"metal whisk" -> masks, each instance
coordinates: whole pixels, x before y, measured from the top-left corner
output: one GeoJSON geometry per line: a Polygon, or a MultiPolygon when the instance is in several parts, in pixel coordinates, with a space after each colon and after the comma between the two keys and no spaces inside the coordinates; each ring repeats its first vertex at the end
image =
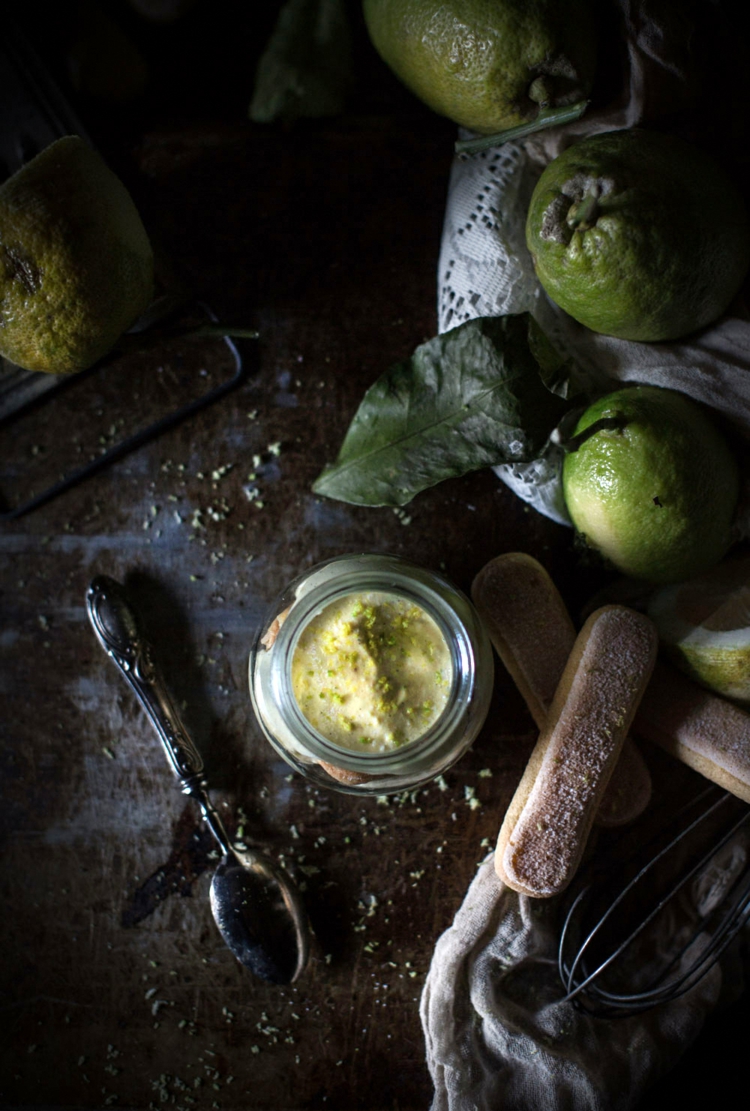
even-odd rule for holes
{"type": "Polygon", "coordinates": [[[750,917],[750,842],[728,846],[750,819],[750,808],[732,795],[709,786],[681,810],[666,833],[655,838],[615,869],[609,864],[607,876],[584,875],[573,891],[563,922],[558,955],[559,973],[566,992],[565,999],[591,1014],[609,1018],[635,1014],[680,997],[698,983],[716,963],[750,917]],[[731,858],[720,871],[717,856],[724,850],[731,858]]]}

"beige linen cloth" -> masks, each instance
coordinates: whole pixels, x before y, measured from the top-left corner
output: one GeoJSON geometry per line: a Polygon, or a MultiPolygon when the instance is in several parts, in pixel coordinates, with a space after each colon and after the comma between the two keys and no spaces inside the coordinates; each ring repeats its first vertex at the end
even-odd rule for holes
{"type": "MultiPolygon", "coordinates": [[[[530,900],[507,889],[495,875],[491,859],[481,864],[453,923],[437,942],[419,1009],[425,1036],[427,1062],[435,1087],[433,1111],[623,1111],[635,1107],[649,1084],[675,1064],[701,1029],[706,1016],[731,985],[739,991],[743,975],[735,968],[722,987],[722,969],[718,966],[685,997],[639,1016],[613,1021],[590,1017],[559,1001],[563,992],[557,974],[557,900],[530,900]]],[[[604,392],[618,382],[640,381],[677,388],[718,411],[750,436],[750,323],[740,303],[716,325],[679,343],[646,345],[616,340],[586,331],[550,304],[537,284],[523,238],[526,204],[540,167],[576,138],[600,131],[688,118],[693,104],[699,120],[712,86],[696,88],[691,60],[708,26],[727,42],[732,39],[723,5],[709,0],[613,0],[600,6],[624,50],[619,60],[620,90],[602,111],[588,113],[574,124],[455,163],[450,179],[439,268],[439,325],[441,332],[473,317],[532,311],[557,347],[579,367],[575,388],[604,392]]],[[[560,496],[555,449],[532,469],[545,480],[530,482],[527,468],[498,467],[499,476],[540,511],[564,523],[567,518],[560,496]]]]}
{"type": "MultiPolygon", "coordinates": [[[[560,1001],[564,993],[557,971],[559,898],[541,901],[518,895],[498,880],[491,857],[479,868],[451,927],[438,939],[421,999],[420,1014],[425,1035],[427,1063],[436,1089],[431,1111],[626,1111],[637,1106],[647,1087],[677,1063],[721,997],[724,1002],[740,993],[743,979],[736,956],[723,958],[723,966],[732,968],[725,984],[718,964],[682,998],[638,1015],[612,1020],[594,1017],[560,1001]]],[[[695,885],[675,912],[659,941],[721,898],[727,878],[746,863],[746,844],[733,845],[712,878],[710,895],[695,885]]]]}

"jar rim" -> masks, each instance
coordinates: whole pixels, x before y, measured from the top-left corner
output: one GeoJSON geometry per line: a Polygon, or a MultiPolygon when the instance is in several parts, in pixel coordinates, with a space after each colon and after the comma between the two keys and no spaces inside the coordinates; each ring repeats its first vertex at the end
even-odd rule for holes
{"type": "Polygon", "coordinates": [[[416,590],[409,579],[402,583],[383,582],[377,570],[359,568],[349,573],[357,582],[341,577],[320,584],[298,598],[296,603],[303,607],[293,622],[284,621],[274,643],[281,661],[275,676],[290,696],[286,708],[292,728],[312,754],[328,763],[339,765],[353,771],[361,771],[399,767],[423,758],[434,747],[441,744],[445,734],[453,729],[461,715],[460,696],[469,697],[473,686],[476,660],[464,623],[454,609],[434,590],[422,582],[416,590]],[[379,593],[406,598],[420,606],[437,625],[449,649],[451,660],[451,687],[446,705],[433,724],[417,737],[396,748],[378,752],[361,752],[337,744],[318,731],[304,715],[292,691],[291,670],[295,650],[300,638],[312,619],[329,605],[350,595],[366,592],[379,593]]]}

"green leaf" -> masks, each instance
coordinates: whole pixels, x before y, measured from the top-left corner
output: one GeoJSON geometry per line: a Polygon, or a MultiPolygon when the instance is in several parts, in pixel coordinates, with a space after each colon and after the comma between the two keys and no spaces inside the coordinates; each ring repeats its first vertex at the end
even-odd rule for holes
{"type": "Polygon", "coordinates": [[[394,366],[368,390],[351,424],[336,461],[322,472],[313,485],[314,493],[354,504],[377,506],[402,506],[419,492],[446,479],[500,463],[529,462],[541,453],[549,436],[568,408],[568,403],[548,389],[528,342],[530,316],[524,315],[472,320],[418,347],[410,359],[394,366]]]}
{"type": "Polygon", "coordinates": [[[289,123],[298,118],[315,118],[337,115],[342,111],[352,79],[351,27],[344,0],[287,0],[280,13],[277,23],[257,68],[253,95],[249,108],[249,119],[259,123],[283,122],[289,123]]]}

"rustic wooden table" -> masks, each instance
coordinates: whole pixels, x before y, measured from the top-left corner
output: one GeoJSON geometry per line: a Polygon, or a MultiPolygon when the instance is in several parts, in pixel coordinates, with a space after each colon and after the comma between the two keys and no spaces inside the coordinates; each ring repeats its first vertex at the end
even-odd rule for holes
{"type": "MultiPolygon", "coordinates": [[[[438,786],[386,804],[318,790],[286,767],[265,742],[252,716],[246,676],[249,645],[268,602],[299,571],[332,555],[365,549],[396,553],[446,571],[465,591],[486,560],[503,551],[523,549],[543,560],[575,612],[597,582],[579,563],[568,531],[531,512],[487,472],[449,482],[418,497],[404,514],[325,501],[311,494],[311,482],[336,450],[366,386],[436,330],[435,277],[453,129],[406,96],[358,37],[356,92],[343,116],[286,128],[251,125],[245,117],[255,59],[272,21],[226,5],[226,25],[199,6],[175,25],[142,25],[124,9],[120,14],[152,61],[152,92],[124,108],[80,97],[75,105],[102,150],[129,184],[159,248],[194,297],[206,301],[221,318],[257,326],[259,342],[245,345],[247,379],[221,401],[35,512],[0,526],[2,694],[2,1019],[0,1102],[7,1107],[101,1108],[424,1109],[432,1099],[417,1005],[435,941],[452,920],[478,863],[486,854],[534,737],[532,722],[507,676],[499,670],[492,713],[474,747],[438,786]],[[83,607],[87,583],[100,572],[128,583],[204,758],[214,797],[235,835],[265,846],[299,878],[316,932],[313,958],[299,983],[281,989],[255,980],[234,961],[213,924],[208,901],[213,846],[193,803],[179,796],[152,730],[91,633],[83,607]]],[[[232,371],[222,341],[179,341],[126,357],[2,430],[2,489],[13,497],[177,403],[196,381],[213,385],[232,371]]],[[[666,1093],[694,1091],[709,1050],[731,1077],[729,1032],[748,1011],[740,1005],[714,1023],[687,1061],[643,1107],[659,1107],[666,1093]]],[[[71,32],[61,21],[45,44],[54,63],[71,32]]]]}

